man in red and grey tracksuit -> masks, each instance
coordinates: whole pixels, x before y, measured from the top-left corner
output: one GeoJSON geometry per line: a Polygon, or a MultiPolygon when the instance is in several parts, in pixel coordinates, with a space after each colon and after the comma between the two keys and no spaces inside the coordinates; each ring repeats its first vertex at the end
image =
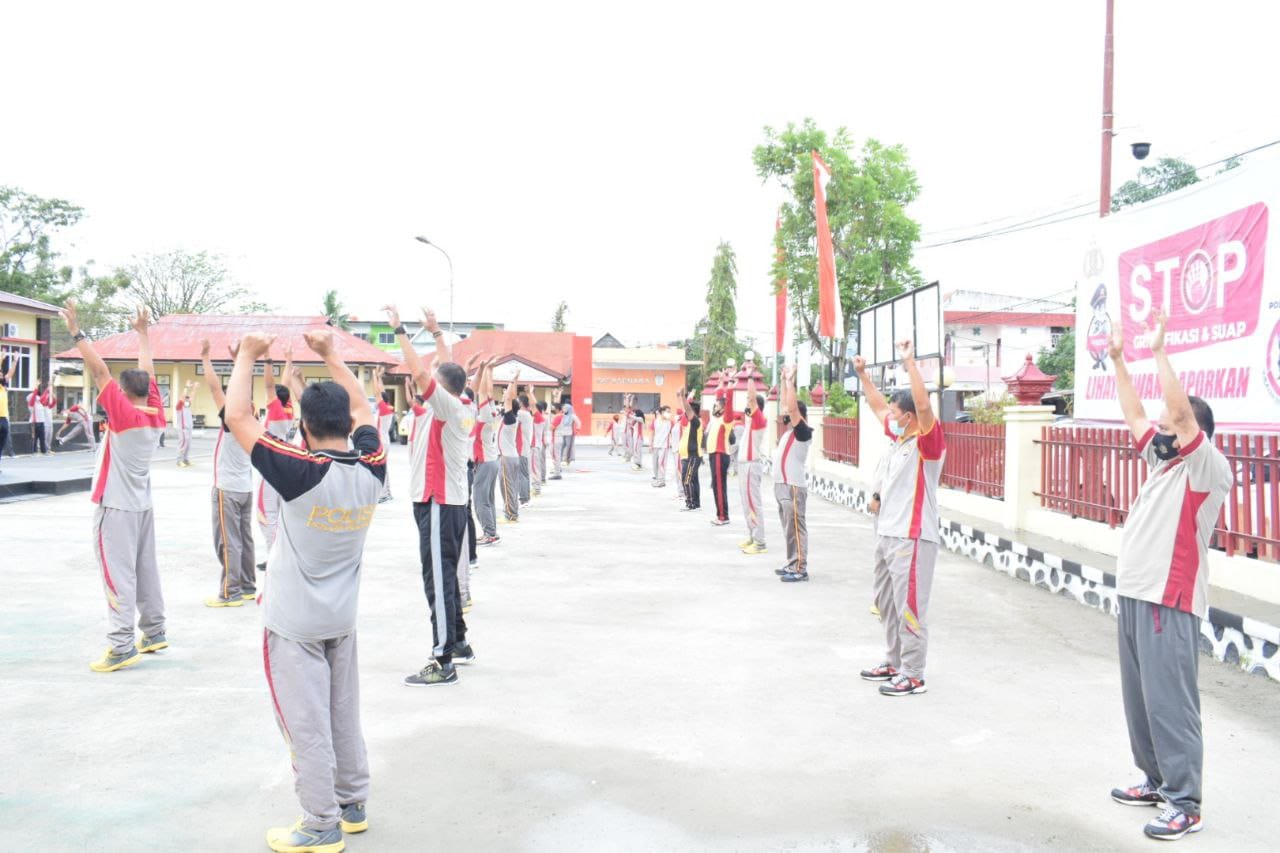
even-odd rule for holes
{"type": "Polygon", "coordinates": [[[148,334],[149,316],[145,308],[139,310],[132,323],[139,345],[138,369],[124,370],[117,382],[80,328],[74,300],[59,312],[84,360],[87,371],[101,390],[97,400],[109,416],[109,429],[100,448],[90,495],[95,505],[92,546],[106,596],[110,646],[102,657],[89,665],[96,672],[112,672],[138,663],[141,655],[166,648],[164,605],[156,556],[150,465],[154,449],[166,422],[160,392],[156,384],[148,334]],[[135,635],[135,617],[142,636],[135,635]]]}
{"type": "MultiPolygon", "coordinates": [[[[201,353],[206,384],[219,411],[220,422],[215,443],[213,462],[213,483],[211,493],[213,541],[220,568],[218,594],[205,600],[206,606],[215,608],[240,607],[244,601],[256,598],[256,571],[253,532],[253,496],[252,465],[249,454],[232,436],[225,417],[225,394],[211,361],[209,340],[203,340],[201,353]]],[[[238,342],[230,347],[233,360],[238,348],[238,342]]]]}
{"type": "Polygon", "coordinates": [[[1151,470],[1135,500],[1123,530],[1116,571],[1121,689],[1132,755],[1144,778],[1137,785],[1112,791],[1112,798],[1123,805],[1162,807],[1162,813],[1143,827],[1147,836],[1167,841],[1201,830],[1203,743],[1198,684],[1201,621],[1207,616],[1208,547],[1220,510],[1235,481],[1231,465],[1212,442],[1215,425],[1212,409],[1203,399],[1188,396],[1164,349],[1165,316],[1160,314],[1147,345],[1155,362],[1166,409],[1154,425],[1149,420],[1124,363],[1124,339],[1117,323],[1108,350],[1116,370],[1116,392],[1138,451],[1151,470]]]}
{"type": "MultiPolygon", "coordinates": [[[[267,432],[282,442],[287,443],[295,425],[294,408],[289,388],[283,384],[277,384],[272,362],[268,360],[265,366],[264,380],[267,392],[272,395],[267,407],[265,426],[267,432]]],[[[259,528],[268,552],[274,543],[278,527],[279,507],[279,494],[265,477],[259,480],[256,502],[259,528]]],[[[286,349],[286,361],[282,378],[288,377],[292,368],[292,349],[286,349]]]]}
{"type": "Polygon", "coordinates": [[[393,305],[386,310],[409,369],[431,414],[429,436],[414,440],[426,444],[424,464],[412,470],[414,518],[418,529],[423,582],[431,616],[433,643],[429,662],[419,671],[405,678],[405,685],[418,686],[456,683],[457,677],[454,662],[470,662],[475,658],[467,641],[459,587],[459,560],[467,560],[466,542],[470,495],[468,472],[473,443],[474,409],[463,399],[467,378],[465,369],[452,361],[451,352],[432,310],[425,311],[425,328],[435,338],[438,368],[430,375],[413,347],[393,305]]]}
{"type": "Polygon", "coordinates": [[[902,696],[926,693],[924,673],[928,646],[927,611],[940,541],[937,489],[947,450],[943,430],[932,411],[929,396],[915,359],[912,341],[905,340],[898,343],[901,364],[910,377],[910,390],[897,391],[887,402],[867,373],[864,359],[856,357],[854,361],[867,402],[888,437],[895,439],[884,473],[876,525],[877,541],[874,570],[876,602],[886,635],[885,661],[860,673],[865,680],[887,682],[878,689],[883,696],[902,696]]]}
{"type": "Polygon", "coordinates": [[[759,394],[753,376],[747,379],[747,402],[741,440],[738,444],[738,472],[740,495],[749,538],[741,544],[743,552],[749,554],[759,554],[766,552],[766,543],[763,508],[761,500],[765,438],[767,423],[763,410],[765,399],[763,394],[759,394]]]}
{"type": "Polygon", "coordinates": [[[26,401],[28,406],[33,439],[32,452],[47,455],[49,451],[49,444],[52,438],[47,425],[50,408],[53,404],[52,396],[48,388],[47,380],[43,380],[27,397],[26,401]]]}
{"type": "Polygon", "coordinates": [[[783,369],[779,400],[779,406],[786,431],[779,440],[773,455],[773,470],[774,492],[787,551],[787,561],[782,568],[774,570],[783,582],[808,582],[807,494],[806,467],[808,454],[812,445],[813,431],[807,423],[807,409],[805,403],[797,398],[794,365],[783,369]]]}
{"type": "Polygon", "coordinates": [[[500,540],[496,530],[495,490],[499,473],[497,426],[502,414],[497,402],[493,398],[492,374],[490,361],[480,361],[475,386],[478,400],[473,431],[473,447],[472,451],[474,463],[473,503],[480,530],[478,545],[494,545],[500,540]]]}
{"type": "Polygon", "coordinates": [[[72,440],[79,434],[84,434],[90,450],[96,449],[96,439],[94,433],[92,416],[84,404],[76,403],[67,410],[67,422],[53,439],[55,445],[72,440]]]}

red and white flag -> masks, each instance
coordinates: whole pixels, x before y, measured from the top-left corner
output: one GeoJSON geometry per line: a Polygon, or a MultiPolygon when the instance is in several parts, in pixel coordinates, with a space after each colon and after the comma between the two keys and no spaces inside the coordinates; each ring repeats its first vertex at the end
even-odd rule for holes
{"type": "Polygon", "coordinates": [[[817,152],[812,151],[813,166],[816,228],[819,275],[819,336],[831,338],[843,335],[844,326],[836,273],[833,244],[826,209],[826,188],[831,179],[830,169],[817,152]]]}
{"type": "MultiPolygon", "coordinates": [[[[775,332],[775,353],[781,353],[785,351],[787,310],[787,280],[785,275],[780,275],[777,281],[775,332]]],[[[785,257],[782,247],[778,244],[777,251],[777,260],[780,265],[785,257]]],[[[780,212],[775,223],[775,234],[780,233],[780,212]]]]}

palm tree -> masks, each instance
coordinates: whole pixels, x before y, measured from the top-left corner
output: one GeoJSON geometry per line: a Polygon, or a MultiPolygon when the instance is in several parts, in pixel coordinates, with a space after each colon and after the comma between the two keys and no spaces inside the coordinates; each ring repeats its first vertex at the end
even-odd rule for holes
{"type": "Polygon", "coordinates": [[[324,295],[323,312],[330,324],[343,330],[349,330],[348,315],[338,298],[336,290],[327,290],[324,295]]]}

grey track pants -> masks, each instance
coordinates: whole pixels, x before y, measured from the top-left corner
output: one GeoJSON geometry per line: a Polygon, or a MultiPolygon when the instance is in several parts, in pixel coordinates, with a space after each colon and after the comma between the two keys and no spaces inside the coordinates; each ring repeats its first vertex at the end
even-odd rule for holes
{"type": "Polygon", "coordinates": [[[211,492],[213,537],[216,556],[219,562],[220,576],[218,595],[223,598],[231,598],[256,592],[256,571],[253,532],[253,497],[251,492],[232,492],[215,488],[211,492]]]}
{"type": "Polygon", "coordinates": [[[519,475],[519,498],[522,503],[529,502],[531,495],[531,482],[530,461],[527,452],[518,457],[519,475]]]}
{"type": "Polygon", "coordinates": [[[518,457],[503,456],[499,461],[501,467],[498,479],[499,491],[502,497],[505,517],[509,520],[518,519],[519,513],[519,482],[520,474],[518,457]]]}
{"type": "Polygon", "coordinates": [[[1200,815],[1202,795],[1203,747],[1198,679],[1200,619],[1193,614],[1152,603],[1118,596],[1119,654],[1122,693],[1132,753],[1136,765],[1147,777],[1147,781],[1170,803],[1190,815],[1200,815]]]}
{"type": "Polygon", "coordinates": [[[95,511],[93,525],[93,550],[99,567],[107,604],[108,640],[115,654],[133,653],[136,641],[135,614],[139,631],[152,638],[165,632],[164,606],[156,557],[153,513],[150,509],[138,512],[98,506],[95,511]]]}
{"type": "Polygon", "coordinates": [[[761,488],[763,475],[762,464],[759,460],[748,462],[744,461],[738,462],[740,499],[748,531],[754,543],[761,546],[766,544],[761,488]]]}
{"type": "MultiPolygon", "coordinates": [[[[806,519],[807,489],[775,482],[774,491],[779,509],[779,515],[787,547],[787,560],[786,567],[790,572],[807,573],[807,524],[806,519]]],[[[763,536],[758,542],[763,543],[763,536]]]]}
{"type": "Polygon", "coordinates": [[[369,787],[369,768],[359,715],[359,683],[356,633],[333,639],[304,642],[290,640],[264,628],[263,661],[273,711],[291,757],[295,773],[295,791],[303,811],[303,826],[315,829],[333,829],[340,819],[342,804],[367,802],[369,787]]]}
{"type": "Polygon", "coordinates": [[[476,464],[473,494],[473,499],[476,516],[481,528],[482,534],[486,536],[496,536],[495,488],[499,473],[499,463],[496,459],[476,464]]]}
{"type": "Polygon", "coordinates": [[[911,678],[923,680],[928,644],[927,611],[938,550],[938,543],[914,539],[880,536],[875,551],[874,587],[876,604],[880,612],[886,638],[886,660],[890,666],[911,678]]]}
{"type": "Polygon", "coordinates": [[[652,459],[653,480],[658,483],[665,484],[666,480],[667,458],[669,454],[669,450],[665,448],[653,448],[651,453],[652,459]]]}

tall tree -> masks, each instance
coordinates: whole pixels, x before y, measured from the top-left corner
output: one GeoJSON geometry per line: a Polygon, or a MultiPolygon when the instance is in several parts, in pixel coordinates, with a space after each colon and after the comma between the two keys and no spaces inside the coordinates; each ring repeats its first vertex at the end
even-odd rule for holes
{"type": "Polygon", "coordinates": [[[1166,194],[1196,183],[1200,180],[1195,168],[1185,160],[1174,158],[1161,158],[1153,166],[1144,166],[1139,169],[1137,179],[1124,183],[1113,193],[1111,207],[1113,212],[1129,206],[1152,200],[1166,194]]]}
{"type": "Polygon", "coordinates": [[[232,280],[221,256],[204,251],[194,252],[178,249],[137,258],[125,269],[131,281],[123,296],[147,307],[155,319],[171,314],[205,314],[228,310],[238,310],[241,303],[251,298],[250,291],[232,280]]]}
{"type": "Polygon", "coordinates": [[[765,127],[765,143],[754,148],[753,161],[762,180],[776,180],[789,196],[781,208],[776,244],[782,251],[773,268],[773,280],[787,279],[789,306],[798,328],[842,376],[848,338],[858,311],[921,283],[920,275],[912,264],[913,250],[921,228],[904,210],[920,194],[917,178],[903,145],[887,146],[870,138],[858,149],[846,128],[839,128],[831,138],[808,117],[799,127],[790,122],[783,132],[765,127]],[[816,150],[831,169],[832,178],[826,190],[827,214],[832,235],[844,327],[838,340],[823,340],[817,335],[818,286],[812,152],[816,150]]]}
{"type": "Polygon", "coordinates": [[[58,254],[52,246],[52,237],[58,230],[74,226],[85,215],[82,208],[62,199],[44,198],[14,187],[0,186],[0,289],[30,298],[61,304],[70,296],[76,295],[72,267],[57,265],[58,254]]]}
{"type": "Polygon", "coordinates": [[[561,301],[555,310],[551,326],[552,331],[557,332],[565,332],[567,327],[566,319],[568,308],[566,301],[561,301]]]}
{"type": "Polygon", "coordinates": [[[1075,345],[1075,330],[1068,330],[1059,336],[1052,348],[1042,350],[1036,360],[1037,367],[1045,374],[1057,376],[1053,387],[1057,389],[1074,389],[1075,345]]]}
{"type": "Polygon", "coordinates": [[[721,241],[717,248],[706,290],[707,315],[702,322],[704,353],[702,357],[708,370],[716,370],[724,367],[729,358],[737,358],[741,355],[736,330],[736,259],[732,247],[726,242],[721,241]]]}
{"type": "Polygon", "coordinates": [[[348,319],[348,314],[338,297],[337,291],[332,289],[325,291],[322,312],[333,326],[345,330],[349,330],[350,326],[348,319]]]}

